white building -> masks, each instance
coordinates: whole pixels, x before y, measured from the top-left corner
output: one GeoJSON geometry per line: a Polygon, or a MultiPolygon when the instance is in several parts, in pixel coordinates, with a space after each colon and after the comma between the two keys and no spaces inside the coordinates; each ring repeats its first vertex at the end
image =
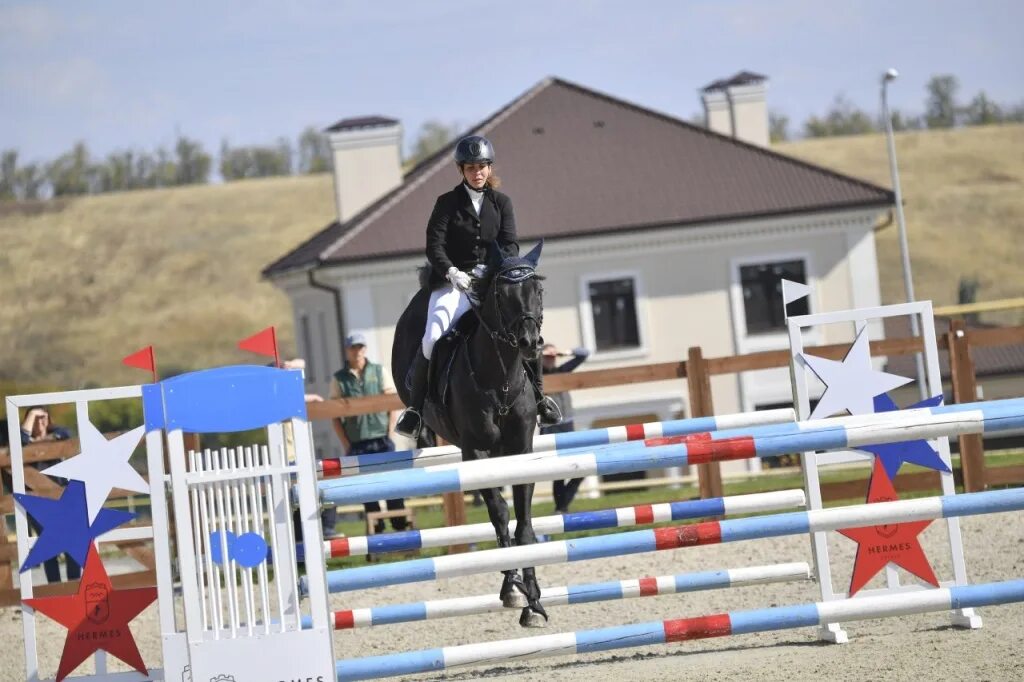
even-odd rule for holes
{"type": "MultiPolygon", "coordinates": [[[[522,249],[546,239],[540,270],[546,276],[544,337],[562,347],[586,346],[593,353],[583,370],[683,360],[690,346],[699,345],[707,358],[785,347],[779,277],[809,283],[815,293],[808,302],[791,304],[790,313],[879,305],[874,229],[892,206],[893,195],[885,189],[769,150],[765,77],[745,72],[702,89],[709,129],[556,78],[546,79],[465,133],[486,135],[496,145],[496,170],[513,201],[522,249]]],[[[326,394],[332,372],[342,366],[342,335],[357,330],[367,333],[370,358],[389,364],[394,324],[417,286],[415,269],[424,263],[425,226],[436,197],[460,182],[449,147],[400,175],[401,124],[389,118],[345,119],[327,130],[334,152],[338,219],[265,269],[263,274],[288,294],[293,304],[299,350],[307,360],[309,389],[326,394]]],[[[581,391],[574,394],[577,427],[674,418],[688,413],[685,385],[677,381],[581,391]]],[[[790,402],[788,371],[776,370],[713,379],[714,405],[719,413],[746,411],[790,402]]],[[[338,447],[325,423],[316,443],[325,455],[338,447]]],[[[851,340],[833,330],[819,330],[811,342],[831,343],[851,340]]]]}

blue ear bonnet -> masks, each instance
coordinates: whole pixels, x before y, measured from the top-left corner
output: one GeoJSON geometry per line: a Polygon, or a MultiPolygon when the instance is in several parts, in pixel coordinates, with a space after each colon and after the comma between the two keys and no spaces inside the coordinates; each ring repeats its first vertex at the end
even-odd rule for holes
{"type": "Polygon", "coordinates": [[[514,283],[522,282],[536,275],[535,263],[523,257],[515,257],[504,261],[501,265],[496,275],[497,278],[503,281],[514,283]]]}
{"type": "MultiPolygon", "coordinates": [[[[543,246],[543,239],[530,252],[523,256],[508,258],[501,261],[497,268],[496,277],[503,281],[515,283],[521,282],[535,276],[538,263],[543,246]]],[[[491,254],[496,255],[496,248],[491,254]]]]}

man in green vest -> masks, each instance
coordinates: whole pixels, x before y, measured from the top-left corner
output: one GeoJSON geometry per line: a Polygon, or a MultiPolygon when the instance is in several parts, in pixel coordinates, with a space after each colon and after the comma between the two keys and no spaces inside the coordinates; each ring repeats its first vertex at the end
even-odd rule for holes
{"type": "MultiPolygon", "coordinates": [[[[354,332],[345,339],[346,365],[334,375],[331,391],[331,398],[356,398],[396,392],[390,372],[380,364],[368,361],[366,354],[366,338],[361,332],[354,332]]],[[[391,411],[334,419],[332,423],[345,455],[350,456],[393,451],[395,447],[392,437],[398,412],[391,411]]],[[[398,498],[387,500],[388,511],[404,509],[404,499],[398,498]]],[[[406,519],[401,516],[391,519],[393,530],[400,531],[406,529],[406,519]]],[[[366,513],[380,511],[379,501],[363,503],[366,513]]],[[[378,521],[374,532],[381,533],[384,529],[384,521],[378,521]]]]}

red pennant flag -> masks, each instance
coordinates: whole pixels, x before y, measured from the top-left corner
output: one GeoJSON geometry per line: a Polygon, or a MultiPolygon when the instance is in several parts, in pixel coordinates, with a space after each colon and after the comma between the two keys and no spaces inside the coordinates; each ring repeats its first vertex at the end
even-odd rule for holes
{"type": "Polygon", "coordinates": [[[273,357],[275,366],[279,366],[279,360],[275,328],[271,326],[239,342],[238,346],[240,349],[259,354],[273,357]]]}
{"type": "Polygon", "coordinates": [[[122,363],[127,366],[148,371],[153,375],[153,382],[157,381],[154,347],[150,345],[123,358],[122,363]]]}

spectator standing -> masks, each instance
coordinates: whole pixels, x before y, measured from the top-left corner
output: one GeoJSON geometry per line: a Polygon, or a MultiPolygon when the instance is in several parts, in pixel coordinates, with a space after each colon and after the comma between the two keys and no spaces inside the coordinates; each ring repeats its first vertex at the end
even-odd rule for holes
{"type": "MultiPolygon", "coordinates": [[[[395,387],[389,371],[380,364],[368,360],[366,353],[366,338],[361,332],[349,334],[345,341],[346,362],[344,367],[334,374],[334,381],[331,387],[331,398],[355,398],[396,393],[395,387]]],[[[336,419],[332,423],[345,455],[350,456],[393,451],[395,447],[392,436],[398,413],[385,411],[336,419]]],[[[388,511],[405,509],[403,498],[386,500],[388,511]]],[[[407,525],[405,517],[391,518],[392,528],[397,531],[405,530],[407,525]]],[[[379,501],[363,503],[366,513],[381,511],[379,501]]],[[[375,532],[380,533],[385,529],[382,519],[375,526],[375,532]]],[[[336,516],[336,510],[329,509],[336,516]]]]}

